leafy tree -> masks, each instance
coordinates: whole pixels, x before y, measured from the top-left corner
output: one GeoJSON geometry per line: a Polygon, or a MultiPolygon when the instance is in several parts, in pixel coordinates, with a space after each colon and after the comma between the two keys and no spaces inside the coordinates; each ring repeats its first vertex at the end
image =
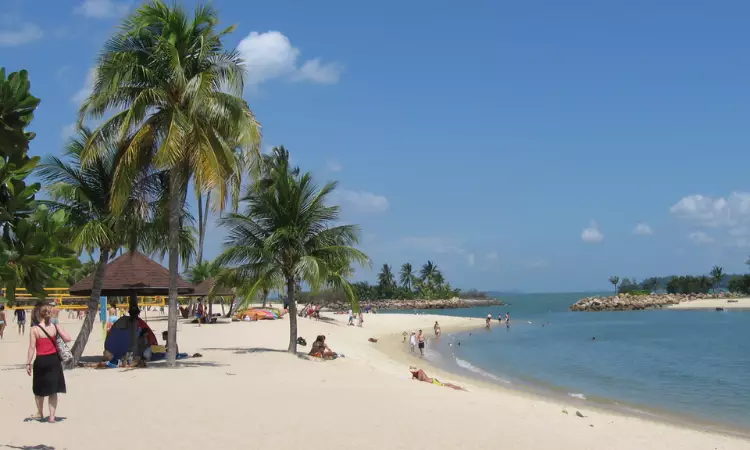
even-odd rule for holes
{"type": "Polygon", "coordinates": [[[413,270],[412,265],[407,262],[402,265],[400,272],[400,279],[401,287],[407,290],[411,291],[416,277],[413,270]]]}
{"type": "Polygon", "coordinates": [[[729,291],[746,295],[750,295],[750,275],[744,275],[742,276],[733,278],[729,282],[729,291]]]}
{"type": "Polygon", "coordinates": [[[712,280],[708,277],[704,276],[678,276],[672,278],[667,284],[667,289],[668,293],[690,294],[701,293],[708,293],[713,284],[712,280]]]}
{"type": "Polygon", "coordinates": [[[222,40],[234,27],[217,31],[218,15],[210,6],[198,6],[191,18],[179,4],[169,7],[163,0],[152,0],[125,19],[120,28],[107,42],[97,64],[94,88],[80,109],[81,118],[105,119],[88,140],[83,156],[84,161],[94,160],[97,152],[107,141],[124,143],[115,157],[117,165],[113,203],[119,208],[132,190],[134,175],[146,167],[169,170],[168,233],[170,284],[169,289],[168,348],[167,364],[174,365],[176,353],[177,287],[181,211],[185,203],[188,183],[192,178],[200,190],[213,190],[219,204],[224,205],[227,197],[226,180],[237,179],[241,164],[233,150],[239,147],[259,154],[260,128],[246,102],[242,98],[244,67],[237,51],[224,51],[222,40]]]}
{"type": "Polygon", "coordinates": [[[614,285],[615,290],[615,294],[619,293],[618,292],[618,286],[619,280],[620,280],[618,276],[612,276],[609,278],[609,282],[614,285]]]}
{"type": "Polygon", "coordinates": [[[369,257],[352,246],[358,242],[359,227],[352,225],[333,225],[339,219],[339,206],[326,206],[328,197],[335,189],[337,183],[329,182],[319,189],[314,183],[309,173],[296,175],[286,167],[286,171],[275,170],[268,178],[256,181],[249,189],[242,200],[247,207],[243,214],[231,213],[219,221],[230,230],[225,243],[225,250],[219,258],[220,263],[229,266],[235,279],[261,280],[277,276],[285,279],[290,328],[289,352],[296,353],[297,339],[296,288],[298,278],[303,281],[315,291],[329,280],[331,274],[341,267],[343,261],[369,265],[369,257]],[[271,181],[272,189],[262,189],[266,181],[271,181]]]}
{"type": "Polygon", "coordinates": [[[711,270],[710,274],[713,279],[713,288],[715,293],[718,292],[721,282],[725,275],[722,267],[718,266],[713,266],[712,270],[711,270]]]}
{"type": "Polygon", "coordinates": [[[0,68],[0,287],[4,288],[7,299],[14,302],[17,287],[24,287],[29,292],[41,298],[45,296],[44,285],[67,268],[78,264],[73,251],[66,245],[70,240],[70,229],[66,225],[65,212],[53,213],[35,201],[35,196],[40,188],[40,183],[26,184],[26,178],[38,163],[39,157],[28,157],[29,142],[35,137],[34,133],[26,131],[33,119],[34,112],[40,101],[30,93],[30,84],[26,70],[7,75],[4,68],[0,68]]]}

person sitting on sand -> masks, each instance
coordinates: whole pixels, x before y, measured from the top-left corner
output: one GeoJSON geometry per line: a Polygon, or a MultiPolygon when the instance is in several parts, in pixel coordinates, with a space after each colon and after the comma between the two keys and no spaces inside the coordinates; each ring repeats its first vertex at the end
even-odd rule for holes
{"type": "Polygon", "coordinates": [[[416,380],[434,384],[440,386],[449,387],[456,390],[460,390],[465,391],[463,387],[450,383],[443,383],[435,378],[428,377],[424,371],[415,366],[410,366],[409,370],[412,374],[412,379],[418,379],[416,380]]]}
{"type": "Polygon", "coordinates": [[[309,355],[315,357],[319,357],[325,359],[332,359],[337,357],[338,355],[329,348],[325,342],[325,335],[318,335],[315,341],[312,345],[310,350],[309,355]]]}

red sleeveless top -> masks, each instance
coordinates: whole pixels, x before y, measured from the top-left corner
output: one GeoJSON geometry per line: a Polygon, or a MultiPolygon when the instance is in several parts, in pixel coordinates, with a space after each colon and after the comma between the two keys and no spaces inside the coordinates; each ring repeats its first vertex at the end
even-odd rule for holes
{"type": "Polygon", "coordinates": [[[45,335],[44,331],[40,330],[36,342],[36,350],[37,356],[42,356],[54,354],[57,352],[56,345],[56,341],[52,341],[56,338],[56,334],[52,335],[51,333],[52,340],[45,335]]]}

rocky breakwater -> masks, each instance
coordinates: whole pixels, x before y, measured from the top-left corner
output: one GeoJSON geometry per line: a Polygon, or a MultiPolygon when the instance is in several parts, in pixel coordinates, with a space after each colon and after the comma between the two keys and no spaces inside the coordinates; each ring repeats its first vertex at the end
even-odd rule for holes
{"type": "Polygon", "coordinates": [[[712,299],[727,299],[739,297],[738,295],[731,293],[707,294],[664,294],[632,295],[625,293],[619,295],[604,297],[586,297],[581,299],[569,308],[572,311],[615,311],[638,310],[660,308],[667,306],[695,300],[712,299]]]}

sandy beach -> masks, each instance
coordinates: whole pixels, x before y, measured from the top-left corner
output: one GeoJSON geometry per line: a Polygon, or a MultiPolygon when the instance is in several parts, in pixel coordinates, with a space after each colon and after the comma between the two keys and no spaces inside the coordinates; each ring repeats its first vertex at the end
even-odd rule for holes
{"type": "Polygon", "coordinates": [[[725,309],[750,309],[750,298],[742,298],[727,300],[729,299],[718,298],[720,299],[706,299],[684,302],[674,305],[670,305],[668,309],[714,309],[718,307],[721,307],[725,309]]]}
{"type": "MultiPolygon", "coordinates": [[[[202,358],[184,360],[173,370],[154,363],[146,369],[78,369],[66,372],[68,394],[61,397],[58,413],[61,423],[53,424],[23,420],[34,412],[31,382],[24,369],[28,338],[20,338],[11,322],[0,345],[0,424],[0,447],[74,449],[176,448],[375,449],[489,449],[504,448],[533,449],[750,449],[750,440],[569,405],[557,400],[536,398],[512,391],[496,389],[421,365],[429,375],[466,386],[468,393],[411,380],[407,365],[419,360],[403,353],[400,333],[421,328],[431,337],[434,320],[440,320],[444,333],[483,326],[483,320],[442,316],[389,314],[365,315],[364,328],[346,327],[346,316],[325,314],[323,320],[299,319],[300,333],[309,343],[299,351],[306,352],[317,334],[325,334],[330,348],[346,356],[333,361],[313,361],[287,354],[289,320],[204,325],[180,324],[178,335],[180,352],[204,354],[202,358]],[[379,338],[377,343],[367,342],[370,337],[379,338]],[[579,409],[585,418],[574,415],[579,409]]],[[[85,355],[100,355],[103,341],[99,327],[93,332],[85,355]]],[[[166,328],[166,319],[149,317],[149,324],[157,335],[166,328]]],[[[64,326],[75,336],[81,323],[62,314],[64,326]]]]}

